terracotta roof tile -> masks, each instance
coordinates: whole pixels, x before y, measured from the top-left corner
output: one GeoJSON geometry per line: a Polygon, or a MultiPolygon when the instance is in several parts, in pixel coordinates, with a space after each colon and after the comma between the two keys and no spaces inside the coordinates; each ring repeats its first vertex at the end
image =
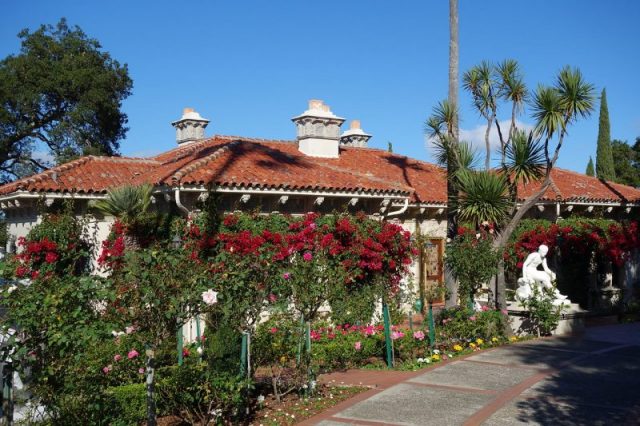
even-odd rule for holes
{"type": "MultiPolygon", "coordinates": [[[[303,190],[364,192],[398,195],[410,195],[411,202],[446,205],[446,171],[438,166],[381,150],[366,148],[341,147],[339,158],[331,159],[309,157],[299,152],[295,141],[266,140],[231,136],[216,136],[211,138],[181,146],[148,159],[88,156],[0,187],[0,195],[6,195],[19,190],[34,192],[60,192],[103,193],[110,187],[147,182],[156,185],[205,185],[210,183],[228,187],[303,190]]],[[[573,201],[640,202],[640,190],[622,185],[603,182],[595,178],[556,168],[552,175],[553,183],[542,198],[549,200],[573,201]]],[[[539,187],[537,183],[520,186],[519,193],[524,198],[539,187]]]]}

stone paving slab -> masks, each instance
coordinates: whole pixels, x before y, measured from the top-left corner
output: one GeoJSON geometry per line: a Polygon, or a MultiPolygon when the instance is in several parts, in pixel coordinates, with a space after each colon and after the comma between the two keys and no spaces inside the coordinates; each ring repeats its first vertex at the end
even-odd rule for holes
{"type": "Polygon", "coordinates": [[[489,417],[482,425],[487,426],[549,425],[558,426],[567,426],[590,425],[594,426],[627,425],[633,424],[624,410],[583,405],[578,406],[574,404],[568,405],[549,400],[520,398],[512,401],[489,417]]]}
{"type": "Polygon", "coordinates": [[[596,340],[613,343],[632,345],[640,345],[640,322],[634,322],[636,323],[610,325],[587,328],[584,333],[584,338],[590,340],[596,340]]]}
{"type": "Polygon", "coordinates": [[[526,378],[536,373],[536,370],[532,369],[516,368],[486,364],[482,365],[478,363],[463,361],[457,361],[444,366],[411,379],[408,383],[416,383],[441,385],[490,390],[502,390],[515,385],[519,383],[526,378]]]}
{"type": "Polygon", "coordinates": [[[550,350],[542,348],[536,348],[517,344],[490,351],[480,353],[466,359],[470,361],[481,361],[494,363],[504,365],[516,365],[539,369],[545,369],[554,367],[565,361],[575,358],[581,355],[574,352],[550,350]]]}
{"type": "Polygon", "coordinates": [[[554,337],[522,342],[517,344],[518,347],[523,347],[536,348],[548,350],[559,350],[583,353],[589,353],[598,351],[610,347],[612,343],[594,340],[566,337],[554,337]]]}
{"type": "Polygon", "coordinates": [[[334,415],[342,419],[369,420],[404,425],[439,426],[458,425],[492,399],[492,395],[431,388],[424,386],[417,386],[406,383],[401,383],[378,394],[364,401],[358,403],[334,415]]]}

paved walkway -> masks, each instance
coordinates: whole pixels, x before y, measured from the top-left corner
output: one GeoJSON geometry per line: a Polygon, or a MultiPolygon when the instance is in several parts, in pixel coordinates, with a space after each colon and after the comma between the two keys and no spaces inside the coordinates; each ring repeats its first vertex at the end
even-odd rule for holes
{"type": "Polygon", "coordinates": [[[328,380],[354,384],[378,385],[378,386],[336,406],[320,415],[305,421],[302,425],[340,426],[349,425],[517,425],[523,424],[554,425],[640,425],[640,323],[588,328],[583,336],[567,338],[556,337],[520,343],[482,352],[440,364],[426,371],[416,372],[381,372],[386,374],[373,375],[369,372],[332,375],[328,380]]]}

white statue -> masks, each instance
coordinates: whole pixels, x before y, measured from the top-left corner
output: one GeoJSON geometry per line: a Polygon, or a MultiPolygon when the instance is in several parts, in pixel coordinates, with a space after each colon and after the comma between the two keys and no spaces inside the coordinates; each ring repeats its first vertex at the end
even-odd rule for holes
{"type": "Polygon", "coordinates": [[[533,296],[535,287],[537,286],[541,293],[541,287],[553,290],[555,298],[554,305],[558,306],[568,302],[567,297],[562,294],[552,285],[556,278],[556,274],[550,270],[547,264],[546,256],[549,248],[545,245],[541,245],[536,252],[530,253],[523,264],[522,277],[518,281],[518,288],[516,291],[516,298],[519,300],[525,300],[533,296]],[[542,264],[543,270],[537,269],[542,264]]]}

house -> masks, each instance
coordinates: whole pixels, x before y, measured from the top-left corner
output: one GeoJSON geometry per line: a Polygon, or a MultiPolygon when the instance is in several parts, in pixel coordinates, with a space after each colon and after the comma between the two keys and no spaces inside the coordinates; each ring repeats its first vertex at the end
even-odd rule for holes
{"type": "MultiPolygon", "coordinates": [[[[0,207],[4,211],[13,245],[18,237],[24,236],[39,219],[36,203],[41,200],[49,204],[57,199],[72,198],[76,200],[79,215],[87,213],[89,201],[104,198],[107,188],[130,184],[152,183],[155,187],[154,202],[160,210],[176,206],[185,216],[196,211],[199,198],[206,196],[211,186],[220,196],[220,208],[226,211],[247,209],[295,214],[310,212],[363,211],[372,216],[396,220],[413,233],[418,232],[431,240],[414,268],[420,285],[442,279],[442,259],[446,227],[446,172],[439,166],[366,146],[371,136],[361,128],[359,121],[352,121],[348,130],[340,132],[345,119],[337,116],[321,100],[311,100],[307,110],[292,119],[296,129],[296,140],[268,140],[231,136],[205,137],[205,130],[209,122],[192,109],[185,109],[181,118],[171,124],[176,128],[176,148],[149,158],[105,157],[87,156],[0,187],[0,207]]],[[[555,220],[573,215],[595,215],[619,219],[639,215],[640,190],[557,168],[552,175],[553,183],[528,216],[555,220]]],[[[106,238],[112,218],[92,217],[89,225],[98,241],[106,238]]],[[[521,186],[519,193],[524,197],[536,190],[538,183],[521,186]]],[[[637,281],[636,267],[628,280],[637,281]]]]}

